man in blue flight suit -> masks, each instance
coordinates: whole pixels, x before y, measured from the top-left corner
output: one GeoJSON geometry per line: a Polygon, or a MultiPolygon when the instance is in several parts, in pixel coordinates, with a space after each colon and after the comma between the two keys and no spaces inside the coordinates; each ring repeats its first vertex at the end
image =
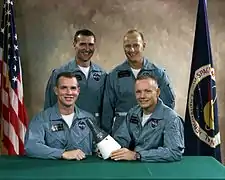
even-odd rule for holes
{"type": "Polygon", "coordinates": [[[63,72],[57,75],[56,84],[54,88],[54,92],[57,97],[57,102],[54,106],[50,107],[34,116],[30,123],[27,131],[25,137],[25,151],[27,156],[31,157],[47,159],[53,159],[80,160],[84,159],[86,155],[91,155],[93,151],[92,134],[86,123],[87,119],[91,120],[96,123],[96,118],[87,112],[78,108],[75,104],[79,95],[80,91],[79,85],[76,78],[74,74],[70,72],[63,72]]]}
{"type": "Polygon", "coordinates": [[[123,148],[120,149],[111,153],[111,159],[118,160],[137,160],[149,162],[161,162],[176,161],[181,160],[184,149],[184,134],[183,121],[181,117],[173,110],[164,104],[159,97],[160,91],[156,78],[150,75],[141,75],[137,77],[135,85],[135,91],[136,97],[138,104],[129,111],[126,117],[123,121],[121,125],[115,133],[114,136],[115,139],[123,148]]]}
{"type": "Polygon", "coordinates": [[[102,110],[102,106],[104,91],[105,82],[106,76],[106,72],[99,66],[91,61],[91,57],[92,57],[96,48],[96,38],[93,32],[87,29],[83,29],[76,32],[74,37],[75,59],[74,59],[57,69],[53,71],[51,76],[48,82],[45,93],[45,98],[44,109],[52,106],[56,103],[57,99],[53,89],[55,85],[57,75],[61,72],[69,71],[70,72],[74,72],[79,83],[81,91],[79,97],[77,101],[77,106],[86,111],[91,113],[95,116],[97,120],[99,125],[100,118],[102,110]]]}
{"type": "Polygon", "coordinates": [[[161,92],[160,97],[166,105],[174,109],[175,103],[175,95],[168,77],[164,70],[151,63],[147,58],[143,57],[143,52],[146,45],[144,41],[144,38],[142,33],[136,30],[130,30],[124,35],[123,45],[125,54],[127,58],[124,62],[113,69],[109,74],[106,83],[102,116],[102,120],[101,124],[103,129],[109,133],[113,134],[119,126],[126,115],[129,109],[137,104],[135,97],[134,86],[137,75],[144,74],[149,74],[154,75],[157,79],[161,92]]]}

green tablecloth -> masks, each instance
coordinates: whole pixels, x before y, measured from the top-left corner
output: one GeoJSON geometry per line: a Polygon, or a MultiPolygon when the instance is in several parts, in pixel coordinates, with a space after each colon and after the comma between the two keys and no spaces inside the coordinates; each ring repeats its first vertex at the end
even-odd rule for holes
{"type": "Polygon", "coordinates": [[[225,179],[225,167],[217,161],[211,157],[184,157],[182,161],[170,163],[146,163],[134,161],[131,162],[125,161],[116,162],[111,160],[103,160],[93,156],[87,157],[87,159],[80,161],[52,160],[45,160],[16,156],[0,156],[0,179],[37,179],[57,179],[90,180],[114,180],[112,179],[120,180],[124,179],[128,180],[145,179],[184,179],[225,179]]]}

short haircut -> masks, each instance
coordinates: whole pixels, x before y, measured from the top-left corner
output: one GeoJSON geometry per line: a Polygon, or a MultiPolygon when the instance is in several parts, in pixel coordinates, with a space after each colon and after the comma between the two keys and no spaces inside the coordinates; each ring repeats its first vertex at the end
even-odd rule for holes
{"type": "Polygon", "coordinates": [[[144,37],[143,33],[135,29],[131,29],[127,31],[128,32],[124,35],[124,39],[128,34],[138,33],[141,37],[144,42],[144,37]]]}
{"type": "Polygon", "coordinates": [[[88,36],[93,36],[94,37],[94,41],[96,42],[96,38],[95,34],[91,31],[87,29],[82,29],[80,30],[79,30],[75,33],[74,38],[74,42],[77,42],[77,38],[79,35],[88,36]]]}
{"type": "Polygon", "coordinates": [[[159,86],[158,81],[156,77],[150,74],[141,74],[139,75],[138,75],[135,81],[141,80],[145,80],[150,79],[154,80],[158,88],[159,86]]]}
{"type": "MultiPolygon", "coordinates": [[[[58,74],[56,80],[56,84],[54,85],[58,86],[59,78],[62,77],[72,78],[76,78],[76,75],[72,72],[62,72],[58,74]]],[[[79,84],[78,85],[79,87],[79,84]]]]}

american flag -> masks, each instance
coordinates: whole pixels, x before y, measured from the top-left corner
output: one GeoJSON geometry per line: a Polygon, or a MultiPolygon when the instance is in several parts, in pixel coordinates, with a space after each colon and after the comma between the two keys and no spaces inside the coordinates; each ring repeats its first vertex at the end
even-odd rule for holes
{"type": "Polygon", "coordinates": [[[0,37],[0,94],[1,92],[0,101],[0,114],[1,130],[4,132],[1,132],[4,147],[7,149],[9,155],[20,154],[24,154],[24,138],[27,126],[27,117],[24,102],[23,92],[22,73],[21,65],[18,48],[18,44],[16,31],[14,17],[13,0],[4,0],[1,26],[0,37]]]}

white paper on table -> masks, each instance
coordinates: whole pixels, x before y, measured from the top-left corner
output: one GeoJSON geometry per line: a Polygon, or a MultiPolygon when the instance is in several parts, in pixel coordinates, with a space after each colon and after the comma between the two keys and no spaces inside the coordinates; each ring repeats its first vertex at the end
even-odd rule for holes
{"type": "Polygon", "coordinates": [[[104,159],[110,158],[109,157],[111,153],[112,152],[121,148],[120,144],[115,141],[110,135],[109,135],[105,137],[102,141],[97,144],[97,146],[103,158],[104,159]]]}

